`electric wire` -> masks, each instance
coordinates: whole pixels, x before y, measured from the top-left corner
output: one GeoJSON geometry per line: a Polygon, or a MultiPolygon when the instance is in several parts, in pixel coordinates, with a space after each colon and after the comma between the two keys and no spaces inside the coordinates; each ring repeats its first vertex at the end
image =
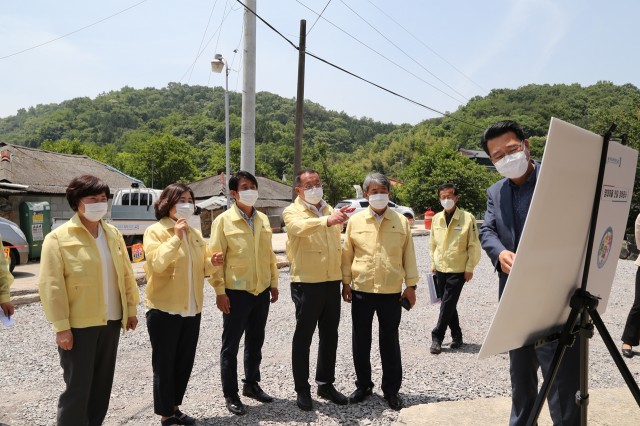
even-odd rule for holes
{"type": "MultiPolygon", "coordinates": [[[[204,31],[201,39],[200,44],[197,50],[196,59],[197,61],[198,53],[201,51],[202,45],[206,36],[215,8],[217,4],[218,0],[215,0],[208,19],[207,24],[204,31]]],[[[191,71],[188,80],[187,79],[187,84],[190,82],[195,66],[191,66],[191,71]]],[[[195,59],[194,61],[194,65],[195,65],[195,59]]]]}
{"type": "MultiPolygon", "coordinates": [[[[230,10],[225,17],[224,15],[220,24],[216,30],[211,36],[194,60],[189,66],[182,76],[178,81],[182,82],[192,67],[194,67],[196,62],[199,58],[205,51],[213,39],[219,31],[221,31],[222,26],[227,18],[231,14],[232,10],[230,10]]],[[[225,10],[226,12],[226,7],[225,10]]]]}
{"type": "Polygon", "coordinates": [[[138,6],[146,2],[148,0],[143,0],[135,4],[106,17],[90,24],[75,30],[58,37],[42,43],[4,56],[0,57],[0,60],[6,59],[49,44],[74,34],[103,22],[121,14],[138,6]]]}
{"type": "MultiPolygon", "coordinates": [[[[369,84],[384,91],[409,102],[456,121],[479,129],[483,130],[485,129],[477,125],[455,117],[450,114],[440,111],[400,94],[358,75],[312,53],[305,51],[305,54],[328,65],[369,84]]],[[[240,0],[235,0],[239,3],[243,5],[245,9],[254,15],[262,22],[279,35],[296,50],[300,48],[297,46],[284,36],[274,27],[253,10],[249,8],[240,0]]]]}
{"type": "Polygon", "coordinates": [[[468,97],[461,93],[453,87],[448,84],[443,80],[436,75],[415,59],[408,53],[390,39],[369,22],[350,6],[343,0],[340,0],[342,4],[346,7],[359,18],[370,27],[391,44],[397,49],[419,66],[425,71],[464,99],[468,101],[468,97]]]}
{"type": "Polygon", "coordinates": [[[375,4],[370,0],[366,0],[377,9],[389,19],[401,28],[408,34],[439,58],[472,83],[477,87],[481,89],[483,92],[488,93],[488,91],[470,77],[463,72],[432,48],[421,40],[407,29],[401,24],[375,4]]]}
{"type": "Polygon", "coordinates": [[[331,2],[333,0],[328,0],[327,4],[325,6],[314,22],[309,30],[308,29],[307,36],[308,36],[311,31],[314,27],[320,18],[327,8],[331,2]]]}
{"type": "MultiPolygon", "coordinates": [[[[345,34],[365,47],[390,63],[416,78],[432,88],[437,91],[452,99],[458,103],[464,103],[464,101],[448,93],[414,73],[396,62],[395,62],[373,48],[368,45],[327,19],[326,17],[321,18],[337,29],[345,34]]],[[[300,0],[295,0],[301,5],[317,15],[319,14],[312,9],[300,2],[300,0]]]]}

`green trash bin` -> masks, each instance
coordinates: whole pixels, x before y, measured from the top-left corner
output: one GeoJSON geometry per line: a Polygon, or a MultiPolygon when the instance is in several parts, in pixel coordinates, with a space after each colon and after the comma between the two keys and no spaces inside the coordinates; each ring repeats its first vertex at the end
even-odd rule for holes
{"type": "Polygon", "coordinates": [[[20,226],[26,237],[29,247],[29,259],[39,259],[41,255],[42,244],[46,235],[50,232],[52,223],[50,206],[48,202],[22,202],[19,207],[20,219],[20,226]]]}

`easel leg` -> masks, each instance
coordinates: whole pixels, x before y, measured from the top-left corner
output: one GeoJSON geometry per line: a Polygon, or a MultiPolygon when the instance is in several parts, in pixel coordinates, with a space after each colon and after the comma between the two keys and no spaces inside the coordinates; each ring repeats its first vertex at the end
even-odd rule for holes
{"type": "Polygon", "coordinates": [[[586,310],[582,310],[581,314],[579,335],[580,349],[580,387],[576,394],[575,398],[576,404],[580,407],[581,417],[581,426],[587,426],[588,406],[589,401],[588,388],[588,377],[589,355],[589,340],[593,335],[593,326],[589,321],[589,316],[586,310]]]}
{"type": "Polygon", "coordinates": [[[628,387],[635,399],[640,408],[640,390],[629,369],[622,357],[601,318],[598,312],[595,309],[589,312],[589,313],[610,354],[624,379],[628,387]]]}
{"type": "Polygon", "coordinates": [[[544,381],[535,402],[527,422],[527,426],[535,426],[539,417],[543,405],[550,391],[550,387],[554,380],[567,347],[573,343],[572,331],[578,315],[584,309],[580,306],[576,307],[572,305],[572,309],[563,329],[561,335],[558,345],[549,369],[544,377],[544,381]]]}

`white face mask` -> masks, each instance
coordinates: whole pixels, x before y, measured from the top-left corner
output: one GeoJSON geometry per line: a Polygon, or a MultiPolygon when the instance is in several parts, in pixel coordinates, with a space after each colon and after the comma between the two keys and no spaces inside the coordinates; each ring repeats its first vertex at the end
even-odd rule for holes
{"type": "Polygon", "coordinates": [[[529,164],[527,160],[525,151],[523,150],[516,153],[508,155],[495,163],[496,170],[503,176],[510,179],[516,179],[523,176],[526,172],[529,164]]]}
{"type": "Polygon", "coordinates": [[[311,188],[313,189],[304,190],[304,200],[308,203],[314,205],[319,204],[323,197],[323,188],[311,188]]]}
{"type": "Polygon", "coordinates": [[[238,192],[239,196],[239,201],[243,204],[250,207],[253,207],[258,199],[259,195],[257,190],[244,190],[238,192]]]}
{"type": "Polygon", "coordinates": [[[187,219],[187,220],[192,216],[194,211],[194,207],[192,203],[180,203],[175,205],[176,209],[175,215],[177,219],[187,219]]]}
{"type": "Polygon", "coordinates": [[[449,210],[453,208],[455,204],[455,201],[452,199],[444,199],[440,201],[442,206],[445,210],[449,210]]]}
{"type": "Polygon", "coordinates": [[[368,196],[369,203],[372,208],[377,209],[379,210],[384,208],[388,205],[389,199],[389,194],[373,194],[368,196]]]}
{"type": "Polygon", "coordinates": [[[103,218],[106,214],[108,210],[108,202],[98,202],[89,204],[83,203],[85,207],[84,217],[88,220],[92,222],[97,222],[103,218]]]}

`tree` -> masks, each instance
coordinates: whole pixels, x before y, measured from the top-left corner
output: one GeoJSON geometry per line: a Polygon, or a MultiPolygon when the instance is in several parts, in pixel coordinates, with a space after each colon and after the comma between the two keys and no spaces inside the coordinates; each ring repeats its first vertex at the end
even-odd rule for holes
{"type": "Polygon", "coordinates": [[[419,154],[414,157],[412,162],[401,174],[404,184],[396,190],[401,203],[412,206],[417,212],[423,212],[427,207],[437,210],[441,210],[437,189],[443,183],[454,183],[458,188],[460,195],[460,206],[477,216],[481,215],[486,210],[486,189],[501,178],[495,173],[490,173],[484,168],[447,145],[443,143],[434,143],[424,146],[419,154]]]}
{"type": "Polygon", "coordinates": [[[355,194],[355,190],[352,185],[361,185],[366,174],[361,164],[357,161],[338,161],[336,154],[330,154],[327,145],[323,143],[317,146],[310,154],[313,159],[313,163],[312,167],[318,171],[323,183],[323,191],[325,196],[325,200],[331,205],[335,205],[341,200],[347,198],[353,198],[355,194]]]}
{"type": "Polygon", "coordinates": [[[199,175],[195,163],[195,151],[187,142],[172,136],[164,135],[162,136],[153,136],[145,141],[134,141],[124,147],[124,152],[120,153],[116,159],[116,166],[122,171],[143,181],[146,185],[158,188],[163,188],[171,183],[180,182],[189,182],[199,175]]]}

